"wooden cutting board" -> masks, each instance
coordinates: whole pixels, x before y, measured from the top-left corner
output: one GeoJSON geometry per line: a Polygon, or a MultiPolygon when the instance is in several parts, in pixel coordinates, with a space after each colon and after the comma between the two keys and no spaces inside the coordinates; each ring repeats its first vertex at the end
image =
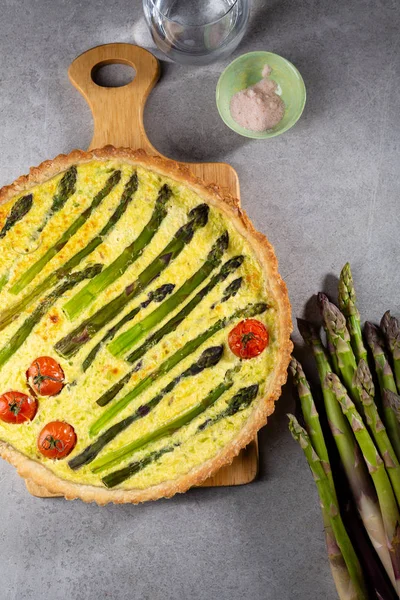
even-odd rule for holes
{"type": "MultiPolygon", "coordinates": [[[[92,48],[76,58],[69,68],[69,77],[72,83],[85,98],[91,109],[94,120],[94,134],[89,149],[99,148],[109,144],[119,147],[142,148],[152,155],[161,155],[152,145],[146,135],[143,122],[143,116],[146,99],[159,78],[160,68],[158,60],[148,51],[140,47],[124,43],[115,43],[92,48]],[[121,87],[101,87],[94,82],[93,77],[97,69],[108,64],[125,64],[134,68],[136,75],[130,83],[121,87]]],[[[256,437],[234,460],[231,465],[223,468],[203,484],[205,487],[240,485],[252,482],[258,474],[258,446],[256,437]]],[[[208,183],[215,183],[227,189],[234,197],[241,198],[237,173],[228,163],[185,163],[199,177],[208,183]]],[[[28,480],[26,484],[29,492],[38,497],[54,496],[49,492],[28,480]]]]}

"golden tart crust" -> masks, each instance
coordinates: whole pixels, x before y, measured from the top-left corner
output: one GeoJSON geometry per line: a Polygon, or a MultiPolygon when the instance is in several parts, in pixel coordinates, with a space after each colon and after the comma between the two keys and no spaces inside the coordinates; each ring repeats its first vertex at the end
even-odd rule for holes
{"type": "Polygon", "coordinates": [[[239,204],[239,200],[214,184],[207,185],[191,173],[189,168],[176,162],[161,157],[149,156],[145,151],[108,146],[87,152],[76,150],[67,155],[60,155],[31,169],[28,175],[19,177],[16,181],[0,190],[0,205],[16,195],[48,180],[75,164],[81,164],[95,160],[119,159],[129,164],[143,167],[161,175],[169,177],[183,184],[194,191],[209,204],[216,207],[223,212],[252,247],[268,281],[278,307],[277,316],[277,326],[279,334],[279,349],[274,370],[270,377],[266,395],[258,400],[256,407],[238,434],[212,458],[194,468],[187,473],[176,478],[142,490],[134,489],[108,489],[69,481],[59,477],[45,466],[19,452],[9,444],[0,441],[0,456],[16,467],[20,475],[53,494],[61,495],[70,500],[78,498],[86,502],[95,502],[101,505],[109,503],[137,503],[172,496],[177,493],[183,493],[193,486],[201,484],[223,466],[229,464],[254,437],[260,428],[265,425],[269,416],[273,413],[275,404],[287,379],[287,369],[292,349],[290,335],[292,330],[291,310],[286,287],[278,272],[278,263],[272,246],[264,235],[257,231],[239,204]]]}

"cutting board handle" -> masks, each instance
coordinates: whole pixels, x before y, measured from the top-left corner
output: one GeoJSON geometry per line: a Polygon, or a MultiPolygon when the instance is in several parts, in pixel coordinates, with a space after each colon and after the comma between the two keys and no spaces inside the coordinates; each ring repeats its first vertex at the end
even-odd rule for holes
{"type": "Polygon", "coordinates": [[[94,134],[89,149],[102,147],[108,144],[120,147],[143,148],[151,154],[159,154],[152,145],[148,139],[144,129],[143,118],[144,105],[148,96],[158,79],[160,71],[159,62],[151,53],[140,47],[126,43],[114,43],[95,47],[83,53],[74,60],[69,69],[69,77],[72,83],[85,98],[92,112],[94,120],[94,134]],[[93,75],[97,69],[108,64],[124,64],[133,67],[136,72],[134,79],[126,85],[119,87],[102,87],[94,82],[93,75]]]}

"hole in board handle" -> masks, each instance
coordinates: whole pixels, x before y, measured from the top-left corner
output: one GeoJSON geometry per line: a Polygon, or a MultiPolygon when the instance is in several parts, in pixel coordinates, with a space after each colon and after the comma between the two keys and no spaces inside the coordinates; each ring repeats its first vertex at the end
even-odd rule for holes
{"type": "Polygon", "coordinates": [[[108,88],[119,88],[127,85],[136,77],[136,71],[132,66],[121,62],[105,62],[97,64],[93,68],[91,74],[92,79],[97,86],[108,88]]]}

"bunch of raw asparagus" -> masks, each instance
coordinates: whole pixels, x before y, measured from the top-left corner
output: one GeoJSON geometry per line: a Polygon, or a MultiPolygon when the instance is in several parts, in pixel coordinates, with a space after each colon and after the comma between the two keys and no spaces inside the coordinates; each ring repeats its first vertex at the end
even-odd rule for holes
{"type": "Polygon", "coordinates": [[[322,341],[319,328],[304,320],[298,320],[299,331],[314,355],[322,389],[322,398],[314,401],[310,387],[300,363],[293,358],[290,368],[299,398],[299,419],[289,415],[291,433],[303,449],[317,486],[321,504],[329,559],[340,600],[360,600],[369,599],[388,600],[400,598],[400,396],[400,324],[387,310],[379,327],[367,321],[362,331],[350,267],[347,263],[340,274],[338,307],[323,293],[318,294],[326,345],[322,341]]]}

